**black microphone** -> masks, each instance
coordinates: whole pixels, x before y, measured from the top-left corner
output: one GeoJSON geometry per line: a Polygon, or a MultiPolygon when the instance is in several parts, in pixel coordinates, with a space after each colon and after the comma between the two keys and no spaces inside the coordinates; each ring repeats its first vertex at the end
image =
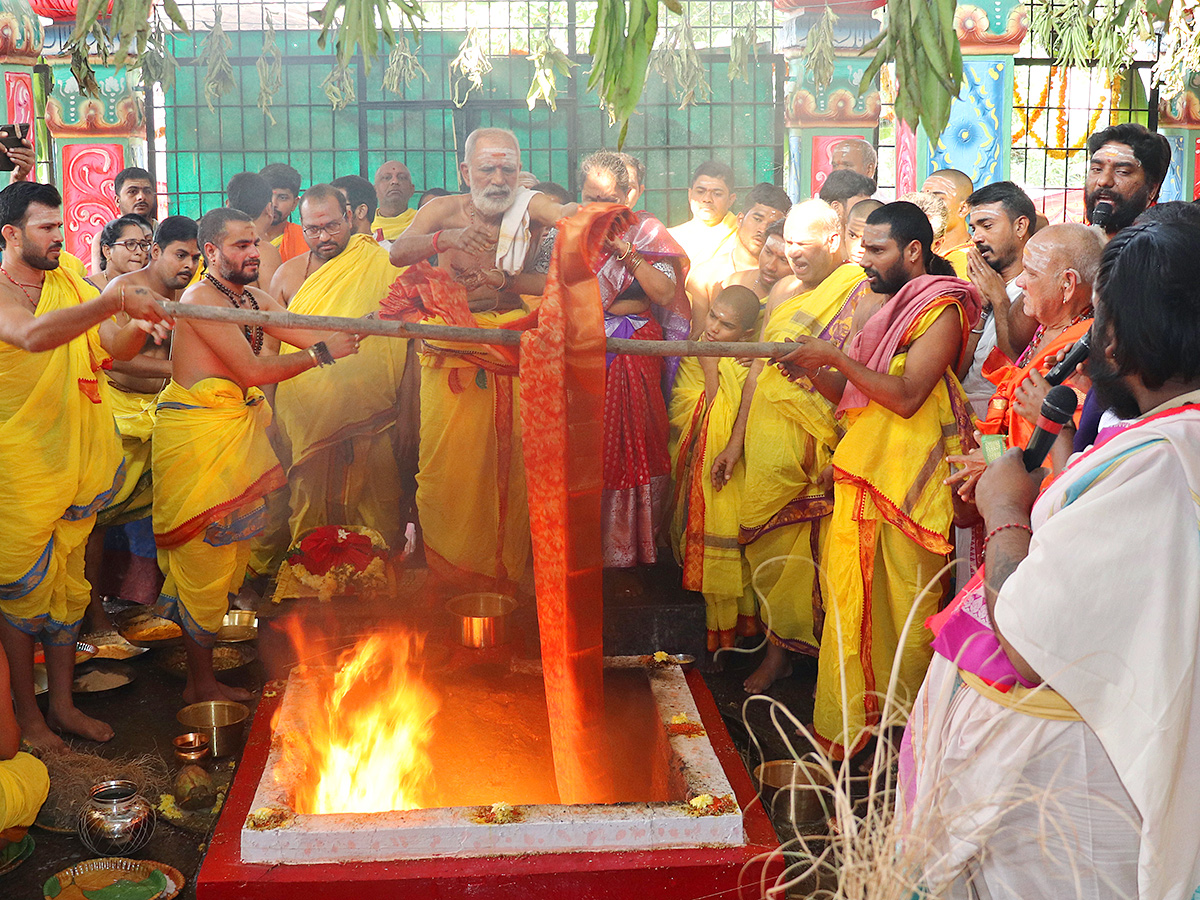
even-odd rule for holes
{"type": "Polygon", "coordinates": [[[1023,461],[1027,471],[1032,472],[1041,466],[1063,427],[1072,417],[1078,404],[1077,394],[1069,387],[1060,384],[1048,392],[1043,402],[1035,429],[1029,440],[1023,453],[1023,461]]]}
{"type": "Polygon", "coordinates": [[[1078,365],[1088,358],[1090,347],[1090,330],[1077,341],[1063,359],[1052,367],[1046,374],[1045,379],[1052,387],[1060,384],[1073,373],[1078,365]]]}
{"type": "Polygon", "coordinates": [[[1103,228],[1105,227],[1114,210],[1113,202],[1101,199],[1094,206],[1091,216],[1091,223],[1096,226],[1103,228]]]}

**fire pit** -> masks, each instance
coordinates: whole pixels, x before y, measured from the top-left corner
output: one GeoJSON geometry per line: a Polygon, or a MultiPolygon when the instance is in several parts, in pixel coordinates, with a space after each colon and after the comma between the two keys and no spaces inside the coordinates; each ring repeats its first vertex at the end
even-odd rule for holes
{"type": "Polygon", "coordinates": [[[540,672],[532,668],[503,670],[494,665],[467,672],[457,669],[430,691],[443,699],[435,735],[426,744],[427,758],[415,764],[416,778],[403,801],[380,800],[403,778],[385,774],[386,785],[357,784],[361,798],[348,800],[349,810],[334,811],[313,802],[313,754],[295,752],[295,744],[326,740],[312,724],[311,713],[330,674],[322,670],[297,671],[289,680],[276,717],[271,749],[241,833],[241,858],[246,863],[318,863],[637,849],[695,846],[736,847],[745,844],[742,813],[710,742],[684,675],[677,666],[659,666],[643,657],[606,659],[605,689],[616,770],[624,775],[617,786],[619,803],[557,804],[540,672]],[[360,812],[363,803],[388,806],[402,801],[410,808],[360,812]]]}

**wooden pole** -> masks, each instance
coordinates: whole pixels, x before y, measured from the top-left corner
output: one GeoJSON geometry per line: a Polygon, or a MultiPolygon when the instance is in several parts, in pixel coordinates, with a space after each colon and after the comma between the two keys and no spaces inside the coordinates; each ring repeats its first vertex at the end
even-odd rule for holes
{"type": "MultiPolygon", "coordinates": [[[[507,346],[517,346],[520,342],[521,331],[504,329],[409,323],[379,319],[304,315],[289,312],[224,308],[165,302],[162,307],[172,317],[245,325],[271,326],[281,328],[348,332],[357,334],[507,346]]],[[[607,338],[607,352],[641,356],[686,356],[776,358],[795,350],[795,345],[785,343],[755,342],[658,341],[607,338]]]]}

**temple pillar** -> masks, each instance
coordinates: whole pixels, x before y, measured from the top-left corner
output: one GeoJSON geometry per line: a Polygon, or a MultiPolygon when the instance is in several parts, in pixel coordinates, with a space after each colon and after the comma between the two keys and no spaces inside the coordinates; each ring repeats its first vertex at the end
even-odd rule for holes
{"type": "Polygon", "coordinates": [[[963,81],[959,96],[952,102],[949,123],[935,143],[921,129],[916,134],[901,122],[897,128],[897,194],[914,190],[937,168],[953,168],[963,171],[971,178],[976,188],[1009,178],[1013,105],[1014,58],[1028,30],[1026,10],[1017,0],[990,0],[982,6],[960,3],[956,10],[955,25],[963,56],[963,81]]]}
{"type": "Polygon", "coordinates": [[[45,5],[47,9],[42,14],[61,20],[46,28],[44,56],[51,67],[52,91],[46,102],[46,122],[55,145],[54,171],[64,199],[64,222],[66,249],[86,262],[90,259],[92,239],[118,213],[113,185],[116,174],[129,165],[145,166],[146,155],[144,110],[138,77],[92,57],[92,62],[100,88],[99,98],[84,97],[69,68],[69,57],[62,52],[73,26],[75,0],[33,0],[35,8],[45,5]]]}
{"type": "Polygon", "coordinates": [[[37,121],[42,110],[36,109],[34,83],[34,65],[43,47],[44,34],[40,20],[27,0],[0,0],[0,69],[3,73],[3,83],[6,107],[4,123],[27,123],[30,127],[29,137],[37,150],[42,150],[37,140],[37,121]]]}
{"type": "Polygon", "coordinates": [[[785,106],[785,122],[788,142],[785,155],[786,189],[794,201],[816,195],[830,169],[830,152],[834,144],[845,138],[862,138],[873,144],[880,113],[880,97],[877,85],[860,96],[859,87],[871,57],[858,56],[861,48],[878,34],[880,24],[869,15],[872,9],[882,5],[885,0],[864,0],[860,3],[840,2],[834,7],[839,17],[834,29],[835,66],[831,84],[819,89],[801,54],[810,27],[819,20],[825,9],[825,3],[802,0],[775,0],[776,9],[791,15],[783,24],[782,52],[788,64],[785,106]]]}
{"type": "Polygon", "coordinates": [[[1171,100],[1161,100],[1159,106],[1158,131],[1166,136],[1171,145],[1172,161],[1160,193],[1160,201],[1200,199],[1200,73],[1193,72],[1186,74],[1183,93],[1171,100]]]}

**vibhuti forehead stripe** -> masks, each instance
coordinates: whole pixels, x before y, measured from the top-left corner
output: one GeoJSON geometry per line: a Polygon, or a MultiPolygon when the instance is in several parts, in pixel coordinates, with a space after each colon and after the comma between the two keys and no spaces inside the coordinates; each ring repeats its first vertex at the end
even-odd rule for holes
{"type": "Polygon", "coordinates": [[[1108,143],[1099,148],[1091,157],[1092,162],[1110,163],[1114,165],[1132,165],[1140,168],[1142,165],[1128,145],[1117,143],[1108,143]]]}

